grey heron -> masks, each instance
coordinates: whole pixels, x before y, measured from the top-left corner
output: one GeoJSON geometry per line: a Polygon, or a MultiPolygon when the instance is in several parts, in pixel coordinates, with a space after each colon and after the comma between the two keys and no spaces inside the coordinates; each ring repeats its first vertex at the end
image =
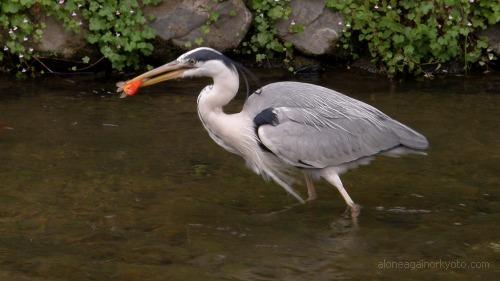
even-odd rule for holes
{"type": "Polygon", "coordinates": [[[211,48],[201,47],[185,53],[173,61],[136,77],[124,83],[117,84],[119,91],[126,91],[122,96],[133,95],[138,88],[177,78],[198,77],[211,77],[214,83],[205,87],[198,96],[197,103],[199,118],[211,138],[223,148],[244,158],[248,167],[256,173],[277,183],[301,203],[306,201],[292,188],[293,178],[290,173],[298,169],[304,173],[308,194],[308,200],[316,199],[315,181],[322,178],[337,188],[354,216],[359,213],[359,206],[353,201],[344,187],[339,175],[350,169],[369,162],[374,156],[383,153],[396,153],[404,151],[420,151],[428,148],[428,141],[422,134],[391,118],[374,107],[330,89],[316,85],[296,82],[279,82],[266,85],[256,91],[248,97],[240,113],[226,114],[223,109],[237,94],[240,81],[237,67],[233,61],[221,53],[211,48]]]}

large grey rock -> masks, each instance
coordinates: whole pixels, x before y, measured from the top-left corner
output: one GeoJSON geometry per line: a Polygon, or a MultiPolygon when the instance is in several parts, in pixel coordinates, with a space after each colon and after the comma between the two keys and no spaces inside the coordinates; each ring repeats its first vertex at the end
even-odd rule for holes
{"type": "Polygon", "coordinates": [[[312,55],[320,55],[333,53],[337,40],[341,37],[344,26],[344,20],[340,13],[336,13],[325,7],[325,0],[311,0],[307,1],[297,0],[292,0],[291,3],[292,12],[290,16],[287,20],[282,20],[277,22],[278,35],[284,40],[292,43],[294,47],[305,54],[312,55]],[[296,33],[292,32],[292,25],[300,25],[304,27],[303,32],[296,33]]]}
{"type": "Polygon", "coordinates": [[[37,20],[40,23],[45,23],[46,27],[43,31],[43,34],[40,42],[35,43],[33,47],[36,51],[49,53],[59,57],[67,58],[71,58],[78,54],[84,53],[88,46],[84,36],[85,36],[85,32],[76,33],[66,30],[62,23],[49,16],[40,16],[37,20]]]}
{"type": "Polygon", "coordinates": [[[481,33],[481,35],[486,36],[488,39],[489,47],[496,53],[494,54],[500,55],[500,24],[496,24],[488,28],[481,33]]]}
{"type": "Polygon", "coordinates": [[[159,39],[173,44],[182,49],[190,49],[199,43],[199,38],[203,39],[201,45],[211,47],[222,51],[237,47],[245,36],[250,26],[252,19],[252,15],[245,5],[242,0],[229,0],[222,2],[210,0],[183,0],[179,1],[169,0],[165,0],[156,7],[147,7],[144,13],[156,16],[151,25],[157,33],[159,39]],[[218,20],[211,24],[209,33],[205,33],[202,27],[208,22],[211,13],[215,12],[219,14],[218,20]]]}

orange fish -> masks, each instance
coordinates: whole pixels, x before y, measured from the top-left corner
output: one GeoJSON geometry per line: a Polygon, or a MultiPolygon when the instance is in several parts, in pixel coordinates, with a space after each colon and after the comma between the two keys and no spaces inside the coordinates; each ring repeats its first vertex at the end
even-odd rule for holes
{"type": "Polygon", "coordinates": [[[141,80],[131,80],[133,81],[123,82],[119,82],[115,85],[118,87],[117,92],[122,92],[121,96],[120,97],[122,98],[135,95],[143,83],[143,81],[141,80]]]}

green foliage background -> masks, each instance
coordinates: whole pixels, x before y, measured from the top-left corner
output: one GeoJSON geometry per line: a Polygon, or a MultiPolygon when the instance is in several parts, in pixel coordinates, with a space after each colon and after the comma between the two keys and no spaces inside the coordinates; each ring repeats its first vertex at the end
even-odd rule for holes
{"type": "Polygon", "coordinates": [[[344,48],[353,50],[353,44],[358,44],[366,45],[374,63],[378,65],[390,76],[404,72],[419,74],[423,72],[422,66],[432,64],[439,68],[444,63],[454,60],[462,61],[465,72],[471,64],[478,62],[482,65],[495,58],[488,46],[486,38],[477,37],[477,32],[500,21],[500,1],[494,0],[441,0],[423,1],[401,0],[380,1],[370,0],[361,1],[351,0],[327,0],[325,5],[341,12],[345,16],[346,26],[342,42],[344,48]]]}
{"type": "Polygon", "coordinates": [[[253,21],[252,25],[253,29],[253,33],[250,37],[250,39],[242,44],[243,51],[248,54],[255,54],[255,58],[257,62],[261,62],[265,59],[274,58],[276,54],[284,54],[285,58],[291,51],[293,45],[288,42],[282,42],[277,36],[277,30],[275,24],[278,20],[288,18],[291,13],[290,0],[277,1],[269,0],[251,0],[248,4],[253,14],[253,21]]]}
{"type": "MultiPolygon", "coordinates": [[[[0,54],[0,62],[7,56],[14,56],[18,59],[10,60],[16,63],[15,67],[19,72],[33,71],[32,60],[34,53],[33,47],[43,34],[44,23],[37,23],[35,19],[43,14],[54,17],[62,22],[67,29],[79,33],[86,29],[85,38],[89,43],[97,46],[104,57],[108,59],[114,68],[120,70],[126,67],[137,67],[141,56],[146,56],[152,54],[153,46],[150,42],[155,36],[154,30],[147,25],[147,20],[144,16],[141,7],[158,3],[162,0],[142,0],[140,4],[137,0],[97,0],[93,1],[79,0],[10,0],[0,2],[0,42],[4,43],[3,50],[0,54]]],[[[89,63],[89,57],[83,57],[82,62],[89,63]]]]}
{"type": "MultiPolygon", "coordinates": [[[[376,65],[391,77],[400,73],[422,74],[426,65],[438,68],[444,63],[455,61],[462,62],[465,71],[473,64],[487,65],[489,61],[496,58],[489,49],[485,38],[478,37],[477,32],[500,21],[500,0],[432,0],[422,1],[400,0],[326,0],[326,6],[343,14],[345,18],[345,27],[340,46],[346,49],[354,58],[366,50],[376,65]]],[[[103,56],[110,61],[114,69],[137,68],[142,57],[150,55],[153,50],[152,41],[155,35],[142,11],[143,6],[158,4],[162,0],[97,0],[93,1],[79,0],[10,0],[0,2],[0,44],[0,61],[8,61],[16,71],[34,73],[33,58],[37,58],[33,47],[43,34],[44,24],[35,21],[42,13],[60,20],[67,29],[77,32],[85,31],[84,35],[87,42],[97,47],[103,56]]],[[[286,65],[293,57],[293,45],[278,38],[275,22],[288,18],[291,14],[290,0],[247,0],[246,4],[253,13],[252,31],[239,48],[239,53],[254,54],[257,62],[273,59],[281,59],[286,65]]],[[[204,33],[209,33],[211,24],[218,20],[218,13],[213,11],[204,28],[204,33]]],[[[298,24],[291,27],[290,32],[301,32],[304,28],[298,24]]],[[[82,63],[89,63],[89,57],[82,57],[82,63]]],[[[200,45],[203,41],[194,43],[200,45]]]]}

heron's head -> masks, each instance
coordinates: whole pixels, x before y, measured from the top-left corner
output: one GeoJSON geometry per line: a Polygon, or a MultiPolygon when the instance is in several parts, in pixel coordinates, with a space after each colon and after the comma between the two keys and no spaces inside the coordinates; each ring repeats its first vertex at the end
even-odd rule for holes
{"type": "Polygon", "coordinates": [[[234,63],[230,59],[214,49],[206,47],[201,47],[185,53],[173,61],[142,74],[130,80],[123,84],[117,85],[120,90],[125,89],[125,93],[122,97],[133,95],[136,93],[138,87],[149,86],[161,82],[178,78],[197,77],[211,77],[213,78],[222,73],[226,73],[228,72],[237,75],[237,70],[234,63]],[[132,85],[135,89],[127,93],[127,86],[132,85]],[[136,84],[133,82],[139,82],[136,84]]]}

